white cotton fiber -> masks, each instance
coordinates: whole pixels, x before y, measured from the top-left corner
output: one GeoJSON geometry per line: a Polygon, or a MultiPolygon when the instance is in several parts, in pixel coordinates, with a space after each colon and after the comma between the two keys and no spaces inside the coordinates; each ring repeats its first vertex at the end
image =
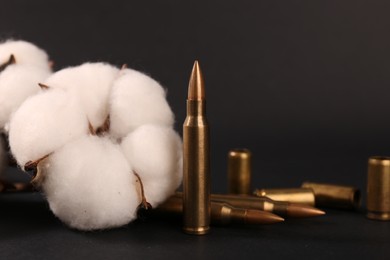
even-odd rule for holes
{"type": "Polygon", "coordinates": [[[139,126],[146,124],[156,124],[166,126],[172,126],[174,121],[174,116],[166,100],[166,95],[165,91],[160,84],[148,76],[135,70],[127,69],[121,71],[121,75],[113,84],[110,102],[110,133],[113,137],[122,138],[139,126]]]}
{"type": "Polygon", "coordinates": [[[165,200],[168,196],[172,195],[176,188],[180,185],[182,178],[182,143],[180,137],[175,133],[173,129],[166,127],[154,125],[145,125],[140,127],[123,139],[121,145],[125,155],[133,169],[138,173],[142,180],[147,201],[154,207],[165,200]]]}
{"type": "Polygon", "coordinates": [[[13,54],[16,60],[16,64],[27,65],[38,67],[45,70],[50,71],[50,66],[48,56],[45,51],[44,51],[33,44],[28,42],[19,40],[16,41],[12,40],[0,43],[0,64],[3,64],[9,60],[11,54],[13,54]]]}
{"type": "Polygon", "coordinates": [[[47,174],[43,186],[43,190],[48,199],[52,212],[70,227],[82,230],[92,230],[118,227],[126,224],[135,219],[137,207],[140,203],[140,194],[138,194],[134,176],[128,163],[118,145],[112,143],[109,139],[92,136],[85,136],[64,146],[44,161],[47,174]]]}
{"type": "Polygon", "coordinates": [[[7,67],[4,71],[0,73],[0,129],[5,127],[9,123],[10,117],[16,110],[28,97],[33,95],[39,92],[40,90],[38,83],[46,79],[50,75],[50,71],[39,67],[35,67],[30,65],[24,65],[12,64],[7,67]]]}
{"type": "Polygon", "coordinates": [[[115,78],[118,77],[119,71],[116,67],[105,63],[86,63],[79,66],[66,68],[55,73],[44,82],[43,83],[51,88],[60,88],[66,90],[73,95],[79,98],[85,110],[91,125],[96,129],[103,125],[108,115],[108,101],[112,83],[115,78]]]}
{"type": "Polygon", "coordinates": [[[11,151],[18,164],[22,167],[29,161],[35,161],[54,151],[70,141],[88,133],[88,122],[86,116],[77,100],[63,90],[48,90],[27,99],[15,113],[10,122],[9,136],[9,140],[11,151]]]}

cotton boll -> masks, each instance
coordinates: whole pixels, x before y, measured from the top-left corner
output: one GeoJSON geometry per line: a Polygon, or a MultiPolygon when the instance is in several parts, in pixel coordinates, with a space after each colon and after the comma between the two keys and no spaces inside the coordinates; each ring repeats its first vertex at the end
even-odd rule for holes
{"type": "Polygon", "coordinates": [[[133,169],[138,173],[141,178],[144,188],[145,196],[148,202],[154,207],[170,196],[180,184],[182,179],[182,143],[180,137],[171,128],[155,125],[145,125],[140,127],[123,139],[121,145],[125,155],[133,169]]]}
{"type": "Polygon", "coordinates": [[[80,98],[82,104],[86,112],[91,125],[96,129],[104,123],[108,115],[108,101],[112,83],[115,78],[118,77],[119,71],[116,67],[105,63],[85,63],[85,64],[75,67],[66,68],[55,73],[43,83],[51,88],[60,88],[69,91],[71,94],[80,98]]]}
{"type": "Polygon", "coordinates": [[[39,67],[35,67],[30,65],[20,65],[14,64],[8,66],[4,71],[0,73],[0,129],[5,127],[9,122],[11,114],[29,97],[39,92],[40,90],[38,83],[46,79],[50,75],[50,71],[39,67]]]}
{"type": "Polygon", "coordinates": [[[172,126],[174,121],[174,116],[166,100],[166,93],[159,83],[144,74],[134,70],[126,69],[121,72],[121,75],[113,84],[110,102],[110,134],[116,138],[120,138],[125,136],[139,126],[146,124],[157,124],[165,126],[172,126]]]}
{"type": "Polygon", "coordinates": [[[118,227],[126,224],[135,219],[137,207],[140,203],[140,195],[137,191],[135,177],[119,146],[107,139],[94,136],[85,136],[65,145],[48,158],[44,166],[47,174],[43,184],[43,189],[54,214],[69,226],[81,230],[92,230],[118,227]]]}
{"type": "Polygon", "coordinates": [[[22,167],[29,161],[35,161],[53,152],[65,144],[74,139],[88,133],[88,124],[86,116],[77,100],[67,93],[61,90],[48,90],[27,99],[15,113],[10,122],[9,140],[11,151],[18,163],[22,167]]]}
{"type": "Polygon", "coordinates": [[[8,61],[10,56],[14,55],[17,64],[34,66],[49,71],[51,70],[48,58],[48,56],[45,51],[44,51],[33,44],[28,42],[19,40],[17,41],[10,40],[0,44],[0,65],[8,61]]]}

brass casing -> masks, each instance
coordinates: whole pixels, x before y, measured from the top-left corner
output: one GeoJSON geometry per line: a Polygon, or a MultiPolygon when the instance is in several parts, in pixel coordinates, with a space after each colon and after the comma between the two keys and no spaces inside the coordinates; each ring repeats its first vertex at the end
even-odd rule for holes
{"type": "Polygon", "coordinates": [[[316,206],[323,207],[337,208],[346,209],[355,209],[359,208],[361,201],[360,191],[356,188],[351,186],[347,186],[330,184],[318,183],[308,182],[304,182],[302,185],[303,188],[309,188],[313,190],[315,196],[315,200],[316,206]]]}
{"type": "Polygon", "coordinates": [[[261,210],[274,213],[274,214],[282,216],[288,216],[287,211],[289,203],[285,202],[277,202],[265,197],[247,196],[234,195],[216,194],[211,194],[211,201],[218,201],[227,203],[233,207],[244,208],[254,209],[261,210]]]}
{"type": "Polygon", "coordinates": [[[205,114],[205,100],[187,100],[187,116],[183,126],[183,191],[184,231],[189,234],[205,234],[209,231],[210,221],[210,183],[209,160],[209,129],[205,114]]]}
{"type": "MultiPolygon", "coordinates": [[[[226,203],[234,207],[244,209],[252,209],[269,212],[280,216],[293,217],[307,217],[318,216],[326,213],[310,206],[295,204],[287,202],[279,201],[273,201],[272,199],[265,197],[260,197],[243,195],[225,194],[210,194],[211,203],[215,202],[219,202],[226,203]]],[[[183,198],[183,193],[177,191],[174,197],[183,198]]]]}
{"type": "Polygon", "coordinates": [[[388,221],[390,218],[390,157],[370,157],[368,161],[368,170],[367,193],[367,217],[371,219],[388,221]]]}
{"type": "Polygon", "coordinates": [[[254,191],[254,195],[262,197],[264,196],[276,201],[284,201],[292,203],[308,205],[311,206],[315,206],[315,198],[313,190],[309,188],[286,188],[284,189],[257,189],[254,191]]]}
{"type": "Polygon", "coordinates": [[[249,195],[251,192],[251,152],[247,149],[235,149],[228,152],[228,192],[231,194],[236,194],[249,195]]]}

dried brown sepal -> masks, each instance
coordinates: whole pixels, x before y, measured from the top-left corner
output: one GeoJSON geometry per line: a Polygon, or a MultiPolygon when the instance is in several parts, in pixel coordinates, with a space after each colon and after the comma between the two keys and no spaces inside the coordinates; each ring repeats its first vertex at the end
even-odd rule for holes
{"type": "Polygon", "coordinates": [[[50,89],[50,87],[42,83],[38,83],[38,85],[42,88],[40,89],[45,90],[50,89]]]}
{"type": "Polygon", "coordinates": [[[124,70],[128,68],[128,65],[126,64],[124,64],[122,65],[120,70],[124,70]]]}
{"type": "Polygon", "coordinates": [[[110,127],[110,116],[108,115],[105,121],[102,126],[98,127],[96,131],[96,135],[100,136],[109,131],[110,127]]]}
{"type": "Polygon", "coordinates": [[[32,171],[36,170],[37,167],[39,163],[50,156],[52,154],[48,154],[39,159],[34,161],[28,161],[24,166],[24,170],[27,171],[32,171]]]}
{"type": "Polygon", "coordinates": [[[141,202],[139,206],[138,205],[138,210],[140,209],[147,210],[152,209],[152,207],[150,203],[148,203],[144,193],[144,190],[142,181],[139,175],[134,171],[133,173],[137,178],[136,182],[139,184],[140,191],[141,195],[141,202]]]}
{"type": "Polygon", "coordinates": [[[96,132],[91,123],[88,121],[89,134],[90,133],[92,135],[96,135],[96,132]]]}
{"type": "Polygon", "coordinates": [[[11,54],[8,60],[9,61],[7,61],[4,63],[0,65],[0,72],[1,72],[7,68],[7,66],[12,65],[10,64],[15,64],[16,62],[15,56],[12,54],[11,54]]]}

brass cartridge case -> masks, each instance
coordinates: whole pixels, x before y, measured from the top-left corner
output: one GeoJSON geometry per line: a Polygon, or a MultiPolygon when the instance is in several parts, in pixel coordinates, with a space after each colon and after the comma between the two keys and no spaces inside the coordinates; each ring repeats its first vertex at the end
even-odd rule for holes
{"type": "Polygon", "coordinates": [[[351,186],[347,186],[331,184],[318,183],[308,182],[304,182],[302,185],[303,188],[309,188],[313,190],[315,196],[315,200],[316,206],[323,207],[337,208],[346,209],[355,209],[359,208],[361,201],[361,196],[360,191],[356,188],[351,186]]]}
{"type": "MultiPolygon", "coordinates": [[[[243,195],[223,194],[210,194],[211,202],[222,202],[238,208],[253,209],[265,211],[281,216],[292,217],[311,217],[323,215],[325,214],[325,212],[310,206],[280,201],[273,201],[272,199],[265,197],[247,196],[243,195]]],[[[183,198],[183,193],[177,191],[174,197],[183,198]]]]}
{"type": "Polygon", "coordinates": [[[390,220],[390,157],[370,157],[368,161],[368,169],[367,192],[367,217],[371,219],[387,221],[390,220]]]}
{"type": "Polygon", "coordinates": [[[262,197],[264,196],[276,201],[283,201],[292,203],[301,204],[312,206],[315,206],[315,198],[313,190],[309,188],[286,188],[284,189],[257,189],[254,191],[254,195],[262,197]]]}
{"type": "Polygon", "coordinates": [[[235,149],[228,152],[228,192],[231,194],[238,194],[247,195],[251,194],[251,152],[246,149],[235,149]]]}
{"type": "MultiPolygon", "coordinates": [[[[237,208],[230,205],[226,203],[211,201],[211,223],[220,225],[241,224],[268,224],[277,223],[283,221],[284,219],[274,214],[267,212],[258,210],[237,208]]],[[[183,210],[182,205],[183,207],[182,199],[181,197],[173,196],[166,201],[157,208],[156,207],[156,211],[162,213],[172,215],[177,215],[181,214],[183,210]]]]}
{"type": "Polygon", "coordinates": [[[189,83],[187,105],[187,116],[183,125],[183,213],[184,220],[183,229],[185,233],[199,235],[208,233],[210,224],[210,183],[209,160],[209,129],[205,109],[205,98],[203,78],[198,62],[195,62],[189,83]]]}

